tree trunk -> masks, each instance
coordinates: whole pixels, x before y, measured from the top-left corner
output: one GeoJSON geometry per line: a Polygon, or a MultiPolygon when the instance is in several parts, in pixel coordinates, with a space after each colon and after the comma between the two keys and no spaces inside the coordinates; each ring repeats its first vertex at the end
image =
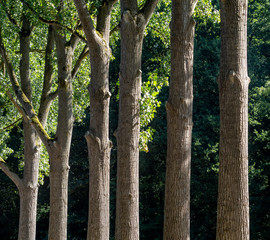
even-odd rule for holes
{"type": "MultiPolygon", "coordinates": [[[[22,181],[25,183],[19,188],[20,202],[20,207],[19,228],[19,232],[18,239],[21,240],[29,239],[30,240],[34,240],[36,237],[36,217],[37,203],[38,189],[38,185],[30,185],[33,184],[29,181],[22,181]]],[[[33,160],[34,162],[38,164],[39,159],[38,158],[33,160]]],[[[34,180],[33,183],[37,183],[34,180]]]]}
{"type": "Polygon", "coordinates": [[[219,82],[220,110],[220,147],[219,156],[220,160],[219,179],[217,225],[217,240],[249,240],[249,204],[248,181],[248,91],[249,79],[247,71],[247,0],[220,1],[221,11],[221,52],[219,82]]]}
{"type": "Polygon", "coordinates": [[[22,184],[19,188],[20,202],[20,207],[19,230],[19,234],[18,239],[21,240],[27,239],[34,240],[36,236],[36,217],[37,205],[38,187],[39,165],[40,153],[39,146],[40,142],[38,136],[33,128],[28,122],[24,121],[23,127],[24,131],[24,171],[23,175],[22,184]]]}
{"type": "Polygon", "coordinates": [[[88,144],[89,162],[89,210],[88,227],[87,240],[104,240],[109,239],[109,231],[110,227],[109,218],[109,199],[110,193],[109,189],[110,181],[110,161],[111,143],[109,140],[109,103],[110,99],[109,84],[109,63],[110,57],[109,46],[105,47],[104,46],[100,49],[101,53],[96,56],[90,49],[91,73],[91,82],[89,87],[90,103],[90,127],[85,136],[88,144]]]}
{"type": "MultiPolygon", "coordinates": [[[[35,130],[30,124],[29,121],[24,119],[23,123],[24,137],[24,169],[22,183],[19,188],[20,202],[19,234],[18,237],[19,240],[29,239],[30,240],[34,240],[36,235],[36,217],[37,205],[38,187],[39,165],[40,152],[39,148],[40,142],[35,130]]],[[[22,89],[29,100],[32,101],[32,93],[31,89],[29,57],[30,49],[30,44],[31,26],[29,21],[23,16],[23,25],[21,29],[20,36],[20,51],[21,55],[20,68],[20,73],[21,83],[22,89]]]]}
{"type": "Polygon", "coordinates": [[[68,192],[69,156],[73,125],[72,102],[72,79],[71,75],[73,54],[76,43],[71,41],[67,42],[64,36],[63,36],[55,30],[54,38],[55,37],[57,57],[58,73],[58,96],[59,100],[58,109],[58,124],[55,139],[48,149],[50,160],[50,207],[49,230],[49,240],[67,240],[67,214],[68,192]]]}
{"type": "Polygon", "coordinates": [[[190,239],[190,183],[191,161],[191,150],[192,128],[193,124],[192,120],[193,98],[193,66],[194,30],[195,22],[192,17],[193,11],[197,1],[192,1],[188,0],[182,1],[172,0],[172,7],[171,34],[171,78],[170,83],[169,98],[166,104],[167,118],[167,153],[166,172],[165,195],[164,220],[164,239],[169,240],[173,239],[184,240],[190,239]]]}
{"type": "MultiPolygon", "coordinates": [[[[109,128],[109,105],[110,95],[108,82],[109,64],[109,55],[102,54],[98,56],[92,54],[90,55],[91,61],[91,81],[89,89],[91,107],[90,105],[90,129],[85,136],[88,144],[89,162],[89,210],[88,223],[87,240],[109,240],[109,231],[110,227],[109,218],[109,198],[110,194],[109,190],[110,176],[110,159],[111,143],[109,140],[108,132],[109,128]]],[[[100,49],[101,51],[106,53],[110,49],[100,49]]]]}
{"type": "Polygon", "coordinates": [[[51,150],[50,157],[50,206],[49,229],[49,240],[67,240],[67,218],[68,184],[68,179],[69,167],[68,163],[69,155],[69,150],[64,152],[60,150],[61,146],[56,146],[52,152],[51,150]]]}
{"type": "MultiPolygon", "coordinates": [[[[117,140],[117,191],[116,214],[116,240],[134,240],[139,239],[139,144],[140,122],[140,107],[139,102],[141,95],[141,57],[144,27],[142,30],[137,24],[130,12],[127,9],[123,14],[121,25],[121,51],[120,78],[119,114],[118,126],[116,134],[117,140]]],[[[140,19],[140,15],[136,15],[137,18],[140,19]]]]}
{"type": "Polygon", "coordinates": [[[121,55],[120,72],[119,76],[120,80],[119,111],[118,127],[115,133],[117,140],[117,167],[116,224],[116,231],[115,236],[116,240],[135,240],[139,239],[139,144],[140,122],[140,107],[139,102],[141,95],[141,59],[144,30],[156,6],[158,1],[147,0],[142,10],[138,10],[137,0],[129,1],[122,0],[121,3],[121,13],[122,15],[120,33],[121,33],[121,55]]]}
{"type": "Polygon", "coordinates": [[[96,29],[94,29],[92,21],[84,2],[79,0],[74,0],[86,35],[90,54],[91,72],[91,81],[89,86],[90,104],[90,125],[89,130],[85,136],[88,144],[89,162],[89,204],[88,221],[87,240],[109,240],[110,224],[109,212],[110,180],[110,159],[111,143],[109,140],[109,104],[111,95],[109,91],[109,73],[110,51],[109,44],[110,22],[111,13],[115,0],[107,1],[103,1],[102,5],[99,10],[96,29]],[[101,33],[102,39],[97,33],[101,33]]]}

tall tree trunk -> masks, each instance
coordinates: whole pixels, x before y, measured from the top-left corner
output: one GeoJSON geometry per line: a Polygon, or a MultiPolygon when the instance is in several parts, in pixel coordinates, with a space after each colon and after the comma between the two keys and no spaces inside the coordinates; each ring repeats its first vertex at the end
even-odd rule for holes
{"type": "Polygon", "coordinates": [[[193,98],[193,66],[194,30],[195,22],[192,17],[195,6],[197,1],[186,0],[182,1],[172,0],[172,7],[171,34],[171,78],[170,83],[169,98],[166,104],[167,118],[167,153],[166,172],[165,195],[164,220],[164,240],[174,239],[185,240],[190,239],[190,183],[191,161],[191,150],[192,128],[193,124],[192,120],[193,98]]]}
{"type": "Polygon", "coordinates": [[[72,102],[72,78],[71,74],[72,68],[72,62],[73,54],[76,43],[74,43],[78,40],[67,42],[65,37],[57,32],[61,30],[56,29],[54,34],[56,46],[58,71],[58,96],[59,100],[58,109],[58,124],[55,139],[48,149],[50,160],[50,207],[49,230],[49,240],[67,240],[67,215],[68,191],[69,156],[73,125],[72,102]]]}
{"type": "Polygon", "coordinates": [[[219,156],[220,160],[219,179],[217,225],[217,239],[242,240],[249,240],[249,204],[248,181],[248,91],[249,79],[247,71],[247,10],[248,0],[232,0],[224,1],[220,1],[221,11],[221,52],[219,82],[220,110],[220,147],[219,156]]]}
{"type": "Polygon", "coordinates": [[[88,144],[89,162],[89,208],[88,219],[87,240],[109,240],[110,225],[109,216],[109,200],[110,192],[109,188],[110,178],[110,159],[111,143],[109,140],[109,103],[110,99],[109,84],[109,71],[110,51],[109,44],[110,22],[111,13],[115,0],[107,1],[103,1],[102,5],[99,10],[96,29],[94,29],[92,21],[84,1],[78,0],[74,0],[84,29],[90,54],[91,72],[91,81],[89,86],[90,104],[90,125],[89,130],[85,136],[88,144]],[[98,31],[103,37],[102,39],[97,33],[98,31]]]}
{"type": "Polygon", "coordinates": [[[120,32],[121,34],[121,52],[120,75],[119,73],[120,83],[119,110],[118,128],[115,133],[117,140],[117,174],[116,219],[116,232],[115,236],[116,240],[135,240],[139,239],[139,144],[140,122],[140,107],[139,102],[141,95],[141,59],[144,30],[156,6],[158,1],[147,0],[142,10],[138,10],[137,0],[127,1],[123,0],[121,3],[121,15],[122,15],[120,32]]]}
{"type": "MultiPolygon", "coordinates": [[[[29,121],[24,119],[23,121],[24,141],[24,169],[22,183],[19,188],[20,202],[19,232],[18,239],[23,240],[25,239],[34,240],[36,235],[36,218],[37,204],[38,186],[39,166],[40,150],[39,146],[40,142],[35,130],[30,124],[29,121]]],[[[21,55],[20,68],[20,73],[21,83],[22,89],[29,100],[32,101],[32,96],[30,76],[30,60],[29,62],[31,26],[29,21],[24,17],[23,19],[23,23],[20,34],[20,51],[21,55]]]]}
{"type": "Polygon", "coordinates": [[[109,48],[105,49],[99,49],[104,53],[96,57],[94,53],[90,55],[91,67],[91,82],[89,87],[90,101],[90,128],[85,136],[88,144],[89,162],[89,210],[88,221],[87,240],[109,240],[109,234],[110,225],[109,216],[109,199],[110,193],[109,189],[110,177],[110,159],[111,143],[108,135],[109,131],[109,105],[110,95],[108,82],[109,64],[109,48]],[[107,56],[105,55],[107,51],[107,56]]]}

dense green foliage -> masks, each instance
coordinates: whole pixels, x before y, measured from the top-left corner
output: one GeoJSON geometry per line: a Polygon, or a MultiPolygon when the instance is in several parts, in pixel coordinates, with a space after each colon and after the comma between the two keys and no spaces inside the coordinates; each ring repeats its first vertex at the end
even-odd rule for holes
{"type": "MultiPolygon", "coordinates": [[[[195,16],[197,22],[196,27],[194,62],[194,96],[192,158],[191,200],[191,239],[198,240],[210,240],[215,238],[217,195],[219,124],[219,110],[218,87],[216,80],[219,69],[219,26],[218,1],[212,1],[213,6],[207,1],[200,1],[195,16]]],[[[162,239],[166,146],[166,118],[165,103],[168,97],[168,86],[170,71],[169,25],[170,13],[170,1],[161,1],[153,17],[145,34],[142,69],[143,75],[141,114],[142,118],[140,169],[140,229],[141,239],[150,240],[157,240],[162,239]]],[[[249,75],[251,79],[250,90],[249,115],[249,136],[251,239],[264,240],[269,238],[270,218],[270,177],[270,117],[269,113],[270,105],[270,26],[268,18],[270,11],[270,1],[261,1],[249,0],[248,30],[248,51],[249,75]]],[[[74,94],[76,119],[73,136],[70,160],[68,239],[85,239],[87,226],[88,192],[88,168],[87,149],[84,133],[88,130],[89,116],[85,109],[89,104],[87,96],[88,74],[89,76],[88,63],[86,60],[75,81],[74,94]]],[[[3,129],[7,126],[20,118],[16,111],[5,95],[5,86],[0,84],[0,152],[3,158],[8,156],[8,163],[15,172],[22,173],[17,161],[23,160],[21,145],[22,134],[20,121],[11,128],[3,129]]],[[[111,46],[112,50],[112,58],[110,72],[110,88],[112,95],[110,109],[110,137],[114,144],[111,157],[111,237],[114,233],[116,169],[116,141],[113,134],[117,126],[118,110],[118,79],[120,56],[120,48],[119,33],[115,32],[112,36],[111,46]]],[[[17,239],[18,211],[19,206],[18,192],[12,182],[0,171],[0,221],[1,225],[0,232],[1,239],[17,239]]],[[[49,190],[48,177],[44,177],[44,184],[40,186],[39,195],[37,223],[37,239],[46,239],[47,235],[49,206],[49,190]]],[[[32,62],[35,67],[32,72],[36,91],[40,89],[38,80],[42,74],[43,60],[41,54],[32,54],[32,62]]],[[[39,39],[44,37],[42,25],[36,31],[33,48],[41,48],[43,43],[39,39]]],[[[67,11],[62,15],[63,21],[74,17],[76,13],[67,11]]],[[[54,105],[53,113],[49,121],[52,125],[55,124],[56,105],[54,105]]],[[[53,14],[53,3],[58,1],[51,1],[52,3],[37,9],[42,12],[46,8],[51,8],[53,14]]],[[[115,9],[112,26],[116,26],[119,18],[115,9]]],[[[16,30],[6,27],[5,34],[13,34],[16,30]]],[[[14,47],[18,45],[16,37],[12,41],[14,47]]],[[[6,78],[1,70],[1,81],[6,78]]],[[[96,5],[92,3],[93,15],[96,5]]],[[[78,51],[77,56],[83,47],[83,43],[78,51]]],[[[71,23],[67,23],[69,27],[75,27],[71,23]]],[[[16,57],[16,47],[12,53],[16,57]]],[[[38,91],[35,95],[38,101],[38,91]]],[[[51,127],[51,133],[55,128],[51,127]]]]}

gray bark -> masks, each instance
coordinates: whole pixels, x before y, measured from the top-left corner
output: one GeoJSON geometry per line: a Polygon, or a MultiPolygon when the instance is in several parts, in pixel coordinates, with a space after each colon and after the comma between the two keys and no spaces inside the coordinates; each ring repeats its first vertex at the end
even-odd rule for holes
{"type": "Polygon", "coordinates": [[[109,210],[109,203],[110,163],[111,142],[109,140],[109,103],[110,99],[109,84],[109,63],[111,55],[109,45],[110,20],[111,12],[115,0],[109,1],[104,1],[100,9],[97,18],[97,26],[95,30],[92,21],[85,4],[84,1],[74,0],[84,29],[90,54],[91,72],[91,81],[89,86],[90,104],[90,123],[89,130],[85,136],[88,144],[89,162],[89,206],[88,221],[87,240],[108,240],[110,231],[109,210]],[[97,33],[98,31],[102,36],[101,38],[97,33]]]}
{"type": "Polygon", "coordinates": [[[190,239],[190,183],[191,161],[191,150],[192,128],[193,124],[192,120],[193,98],[193,66],[194,30],[195,22],[192,17],[195,5],[197,1],[186,0],[182,1],[172,0],[172,7],[171,34],[171,76],[169,92],[169,98],[166,104],[167,118],[167,151],[166,172],[165,195],[164,220],[164,239],[168,240],[173,239],[185,240],[190,239]]]}
{"type": "Polygon", "coordinates": [[[54,36],[56,45],[58,72],[58,96],[59,100],[58,113],[58,124],[55,138],[48,147],[48,151],[50,159],[50,206],[49,229],[49,240],[67,240],[67,214],[68,192],[69,156],[73,125],[72,102],[72,61],[73,55],[78,39],[72,35],[70,42],[67,42],[65,38],[61,33],[59,29],[54,30],[54,36]]]}
{"type": "MultiPolygon", "coordinates": [[[[38,187],[39,165],[39,159],[40,155],[39,146],[39,140],[35,130],[25,118],[23,121],[24,141],[24,171],[23,176],[22,183],[19,188],[20,200],[20,208],[19,231],[18,239],[30,239],[34,240],[36,233],[36,219],[37,201],[38,187]]],[[[29,21],[24,17],[23,24],[20,34],[20,51],[21,55],[20,68],[20,73],[21,83],[22,89],[29,100],[31,101],[32,97],[32,93],[31,88],[29,59],[31,26],[29,21]]]]}
{"type": "Polygon", "coordinates": [[[247,71],[247,10],[248,0],[230,0],[230,1],[220,1],[221,11],[221,52],[219,82],[220,110],[220,143],[219,158],[220,162],[219,175],[218,205],[217,222],[217,240],[249,240],[249,204],[248,181],[248,91],[249,79],[247,71]]]}
{"type": "Polygon", "coordinates": [[[140,107],[139,102],[141,95],[141,59],[144,30],[156,6],[158,1],[147,1],[142,10],[138,10],[137,0],[131,1],[121,1],[121,13],[122,15],[120,31],[121,35],[121,55],[120,72],[119,76],[120,80],[119,111],[118,127],[115,133],[117,140],[117,185],[116,208],[116,227],[115,240],[134,240],[139,239],[139,144],[140,122],[140,107]]]}

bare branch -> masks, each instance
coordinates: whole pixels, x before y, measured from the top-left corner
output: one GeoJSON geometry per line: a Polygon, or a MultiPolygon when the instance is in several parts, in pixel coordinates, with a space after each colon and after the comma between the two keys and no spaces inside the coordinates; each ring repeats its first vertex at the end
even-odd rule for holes
{"type": "Polygon", "coordinates": [[[53,66],[54,46],[54,40],[53,27],[49,25],[48,30],[47,43],[46,47],[45,62],[43,85],[43,86],[41,98],[38,115],[40,121],[43,127],[44,125],[45,127],[47,119],[49,110],[49,109],[51,102],[54,99],[49,99],[49,95],[50,95],[53,82],[53,66]]]}
{"type": "Polygon", "coordinates": [[[70,41],[70,45],[73,50],[74,51],[80,39],[79,39],[77,35],[73,33],[70,38],[69,43],[70,41]]]}
{"type": "Polygon", "coordinates": [[[20,189],[23,183],[22,182],[22,181],[17,174],[11,171],[4,160],[0,157],[0,167],[5,174],[12,180],[17,187],[19,189],[20,189]]]}
{"type": "Polygon", "coordinates": [[[87,45],[86,45],[80,55],[72,71],[72,79],[74,79],[82,62],[87,56],[88,56],[89,52],[87,45]]]}
{"type": "MultiPolygon", "coordinates": [[[[30,49],[29,52],[38,53],[44,54],[45,52],[45,50],[43,49],[30,49]]],[[[20,54],[20,51],[15,51],[16,54],[20,54]]]]}
{"type": "Polygon", "coordinates": [[[22,119],[23,118],[20,118],[18,119],[14,122],[5,127],[1,129],[0,128],[0,132],[4,132],[3,131],[8,129],[18,124],[22,119]]]}
{"type": "Polygon", "coordinates": [[[145,24],[147,25],[156,7],[159,0],[147,0],[144,6],[141,10],[142,14],[143,13],[145,20],[145,24]]]}
{"type": "Polygon", "coordinates": [[[7,90],[7,94],[14,106],[16,107],[19,112],[23,117],[23,119],[24,117],[27,121],[28,117],[24,110],[17,102],[13,97],[11,93],[8,91],[7,90]]]}
{"type": "Polygon", "coordinates": [[[58,88],[56,91],[52,92],[48,95],[48,99],[49,101],[53,101],[58,95],[58,88]]]}
{"type": "Polygon", "coordinates": [[[120,30],[121,24],[120,22],[119,24],[114,27],[110,32],[110,36],[115,32],[120,30]]]}

